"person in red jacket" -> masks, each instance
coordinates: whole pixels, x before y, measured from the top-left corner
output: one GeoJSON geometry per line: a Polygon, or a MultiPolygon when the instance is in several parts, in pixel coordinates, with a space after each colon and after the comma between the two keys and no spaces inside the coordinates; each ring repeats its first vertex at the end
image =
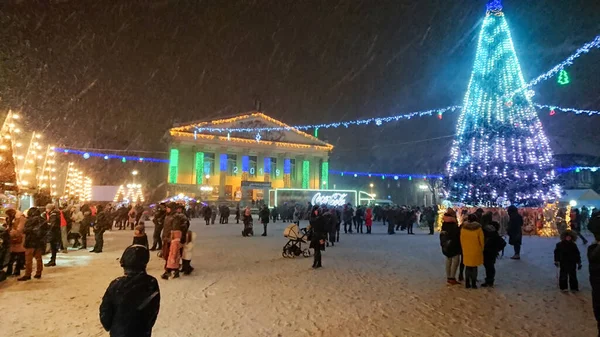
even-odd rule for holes
{"type": "Polygon", "coordinates": [[[369,206],[369,208],[367,208],[365,215],[365,223],[367,231],[367,234],[371,234],[371,230],[373,221],[373,217],[372,210],[369,206]]]}

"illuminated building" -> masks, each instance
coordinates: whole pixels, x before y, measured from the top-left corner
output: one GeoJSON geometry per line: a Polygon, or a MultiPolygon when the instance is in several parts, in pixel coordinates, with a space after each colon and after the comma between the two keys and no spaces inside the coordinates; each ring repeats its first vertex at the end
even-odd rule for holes
{"type": "Polygon", "coordinates": [[[329,154],[333,146],[310,135],[295,129],[260,112],[253,112],[230,118],[176,125],[169,131],[170,138],[168,183],[171,196],[181,193],[195,195],[203,200],[218,200],[229,201],[266,199],[270,188],[328,189],[329,154]],[[277,131],[237,132],[225,133],[221,131],[210,130],[211,127],[226,128],[257,128],[282,127],[286,129],[277,131]]]}

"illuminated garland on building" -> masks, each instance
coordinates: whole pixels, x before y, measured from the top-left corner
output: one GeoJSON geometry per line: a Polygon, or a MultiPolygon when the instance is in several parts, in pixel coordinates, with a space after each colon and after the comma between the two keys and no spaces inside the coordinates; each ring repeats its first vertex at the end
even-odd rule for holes
{"type": "Polygon", "coordinates": [[[500,0],[488,2],[488,11],[482,25],[474,66],[457,127],[457,137],[453,142],[446,170],[448,177],[447,187],[449,200],[473,204],[494,203],[500,198],[522,203],[539,203],[544,200],[556,198],[561,190],[555,182],[556,174],[553,167],[551,150],[530,97],[520,89],[526,87],[507,23],[501,9],[500,0]],[[513,92],[512,98],[506,100],[507,94],[513,92]]]}
{"type": "Polygon", "coordinates": [[[357,177],[382,178],[382,180],[389,179],[397,180],[402,179],[406,179],[410,180],[417,179],[425,179],[423,180],[432,179],[443,179],[443,175],[414,174],[392,173],[382,173],[364,172],[342,171],[333,170],[329,170],[329,173],[342,176],[357,177]]]}

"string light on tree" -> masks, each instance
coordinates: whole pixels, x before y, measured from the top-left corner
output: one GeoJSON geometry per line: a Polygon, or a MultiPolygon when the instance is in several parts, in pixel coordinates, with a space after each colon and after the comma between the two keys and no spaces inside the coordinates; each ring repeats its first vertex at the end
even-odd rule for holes
{"type": "Polygon", "coordinates": [[[481,28],[473,71],[457,126],[457,135],[451,147],[450,157],[446,169],[448,179],[446,188],[451,200],[470,204],[494,203],[499,196],[512,201],[534,204],[557,197],[560,190],[555,181],[555,174],[550,146],[531,100],[521,88],[526,87],[507,22],[502,11],[501,0],[488,1],[486,16],[481,28]]]}

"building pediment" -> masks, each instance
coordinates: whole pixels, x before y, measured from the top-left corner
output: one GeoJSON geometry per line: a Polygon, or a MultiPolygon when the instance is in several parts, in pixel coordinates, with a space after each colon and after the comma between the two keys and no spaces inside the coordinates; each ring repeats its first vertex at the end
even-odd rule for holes
{"type": "Polygon", "coordinates": [[[331,150],[333,146],[309,134],[293,128],[286,124],[259,112],[253,112],[243,115],[215,120],[194,122],[174,126],[170,131],[171,136],[188,134],[197,137],[213,137],[261,142],[269,142],[283,144],[299,144],[327,148],[331,150]],[[227,131],[222,129],[260,129],[263,128],[277,128],[274,130],[240,131],[227,131]]]}

